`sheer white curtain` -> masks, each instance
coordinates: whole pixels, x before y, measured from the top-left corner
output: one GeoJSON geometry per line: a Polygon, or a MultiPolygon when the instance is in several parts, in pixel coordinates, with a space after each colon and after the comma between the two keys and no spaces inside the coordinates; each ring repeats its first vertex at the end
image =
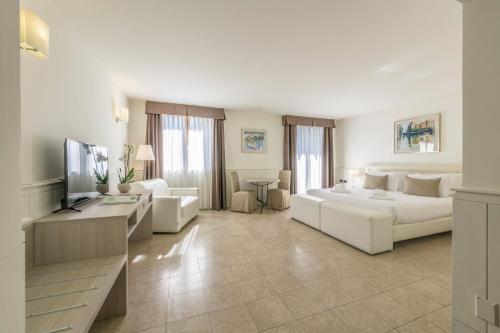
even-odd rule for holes
{"type": "Polygon", "coordinates": [[[198,187],[200,190],[200,207],[208,209],[211,208],[212,181],[212,162],[213,158],[212,154],[213,136],[213,119],[209,118],[176,116],[168,115],[164,115],[164,121],[163,142],[164,176],[170,187],[198,187]]]}
{"type": "Polygon", "coordinates": [[[315,188],[321,188],[322,184],[322,162],[323,140],[323,127],[301,126],[297,126],[296,143],[296,184],[297,193],[305,193],[308,189],[315,188]]]}

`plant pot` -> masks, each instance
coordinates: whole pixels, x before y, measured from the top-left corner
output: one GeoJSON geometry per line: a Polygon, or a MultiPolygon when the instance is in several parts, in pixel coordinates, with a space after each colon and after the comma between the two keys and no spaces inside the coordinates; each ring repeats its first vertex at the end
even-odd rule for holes
{"type": "Polygon", "coordinates": [[[130,183],[119,183],[117,186],[118,189],[120,193],[127,193],[131,190],[131,186],[130,183]]]}
{"type": "Polygon", "coordinates": [[[96,187],[97,192],[101,193],[99,194],[104,194],[108,192],[109,192],[109,184],[97,184],[96,187]]]}

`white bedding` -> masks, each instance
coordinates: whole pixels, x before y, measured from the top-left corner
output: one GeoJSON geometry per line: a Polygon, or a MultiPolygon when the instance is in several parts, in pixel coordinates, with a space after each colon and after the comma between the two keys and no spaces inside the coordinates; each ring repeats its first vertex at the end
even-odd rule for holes
{"type": "Polygon", "coordinates": [[[307,194],[325,199],[329,201],[340,201],[357,206],[386,212],[392,215],[394,224],[409,224],[441,218],[452,216],[452,199],[448,197],[442,197],[438,198],[408,195],[401,192],[387,192],[388,195],[396,200],[380,200],[368,199],[374,191],[362,188],[353,188],[350,193],[336,193],[329,189],[313,189],[307,191],[307,194]]]}

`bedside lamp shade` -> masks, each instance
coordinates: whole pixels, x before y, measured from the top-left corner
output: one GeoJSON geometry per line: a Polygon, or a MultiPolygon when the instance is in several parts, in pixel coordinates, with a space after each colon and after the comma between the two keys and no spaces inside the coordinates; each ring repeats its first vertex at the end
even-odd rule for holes
{"type": "Polygon", "coordinates": [[[155,157],[151,145],[140,145],[137,152],[136,156],[136,160],[147,161],[154,161],[155,159],[155,157]]]}

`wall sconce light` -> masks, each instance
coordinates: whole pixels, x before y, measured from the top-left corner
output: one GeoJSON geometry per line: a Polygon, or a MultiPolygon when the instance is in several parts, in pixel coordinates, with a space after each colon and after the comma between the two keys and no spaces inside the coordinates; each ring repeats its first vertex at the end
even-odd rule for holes
{"type": "Polygon", "coordinates": [[[21,9],[20,12],[20,48],[29,52],[42,59],[44,58],[48,58],[49,54],[49,28],[46,22],[43,20],[32,11],[21,9]]]}
{"type": "Polygon", "coordinates": [[[124,122],[128,122],[129,120],[129,109],[125,107],[116,107],[115,110],[115,118],[116,122],[120,122],[118,121],[124,122]]]}

